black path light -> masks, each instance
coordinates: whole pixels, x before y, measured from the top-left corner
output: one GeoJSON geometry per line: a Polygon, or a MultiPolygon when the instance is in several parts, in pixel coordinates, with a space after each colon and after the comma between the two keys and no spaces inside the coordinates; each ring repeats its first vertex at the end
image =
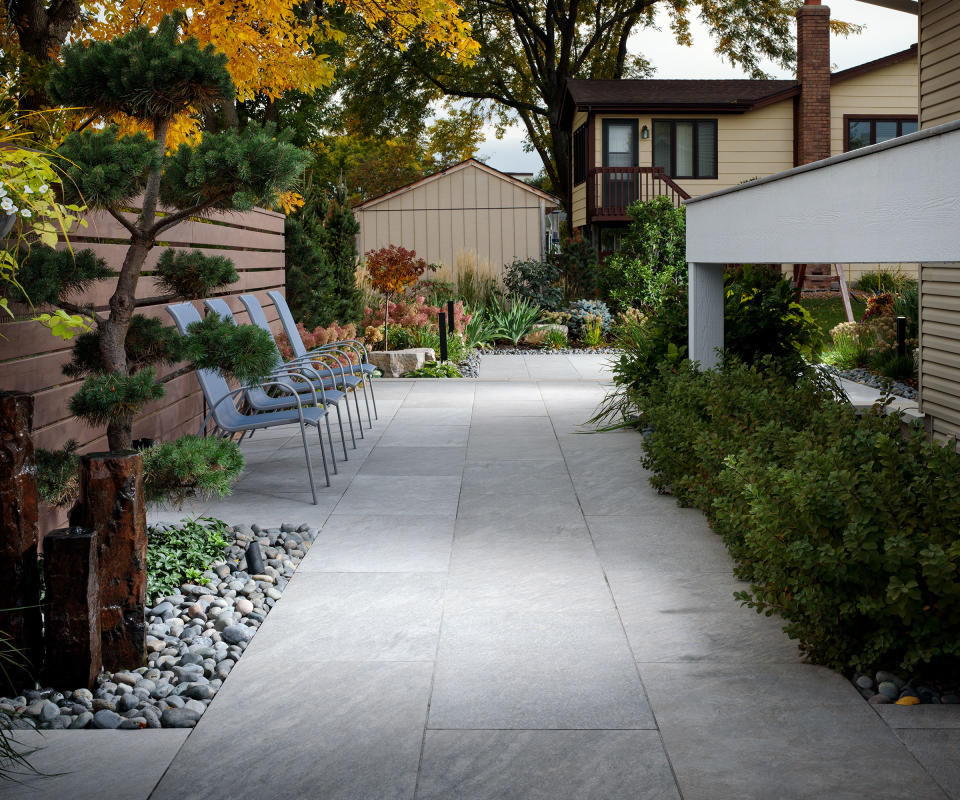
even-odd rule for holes
{"type": "Polygon", "coordinates": [[[454,318],[454,300],[447,300],[447,307],[448,329],[449,333],[453,333],[455,329],[454,318]]]}
{"type": "Polygon", "coordinates": [[[446,314],[443,312],[439,312],[438,317],[438,324],[440,339],[440,363],[447,361],[448,354],[447,339],[446,314]]]}
{"type": "Polygon", "coordinates": [[[896,316],[896,341],[897,353],[899,357],[905,356],[906,348],[906,328],[907,320],[905,316],[896,316]]]}

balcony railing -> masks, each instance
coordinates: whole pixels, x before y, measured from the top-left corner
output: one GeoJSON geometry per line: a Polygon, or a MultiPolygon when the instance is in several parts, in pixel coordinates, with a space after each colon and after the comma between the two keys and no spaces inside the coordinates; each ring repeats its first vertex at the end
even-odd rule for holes
{"type": "Polygon", "coordinates": [[[683,201],[691,196],[665,174],[663,167],[599,167],[591,170],[588,180],[590,216],[594,219],[609,218],[614,219],[626,217],[626,207],[638,201],[648,201],[660,196],[667,196],[677,208],[683,201]]]}

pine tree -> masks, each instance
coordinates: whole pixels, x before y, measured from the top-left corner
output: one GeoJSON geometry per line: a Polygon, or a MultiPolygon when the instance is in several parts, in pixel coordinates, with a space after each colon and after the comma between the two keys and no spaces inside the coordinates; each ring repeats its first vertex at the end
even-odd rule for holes
{"type": "Polygon", "coordinates": [[[355,236],[360,228],[347,204],[345,187],[341,185],[330,196],[312,186],[305,190],[303,206],[295,216],[288,217],[286,227],[286,276],[287,296],[295,316],[309,328],[329,325],[334,322],[345,324],[358,321],[361,315],[362,296],[356,284],[356,253],[355,236]]]}
{"type": "MultiPolygon", "coordinates": [[[[293,187],[302,170],[305,155],[269,128],[255,125],[207,134],[195,145],[181,144],[174,153],[166,153],[168,134],[173,117],[185,113],[202,113],[234,99],[235,92],[223,55],[209,45],[201,48],[194,38],[181,40],[182,11],[166,17],[154,32],[142,26],[111,41],[65,47],[62,64],[55,69],[47,86],[50,96],[63,106],[83,107],[104,118],[121,112],[138,121],[152,133],[123,134],[114,126],[71,133],[59,148],[68,166],[64,185],[90,208],[106,211],[131,234],[106,317],[97,315],[95,336],[100,358],[90,357],[91,339],[84,340],[85,354],[75,360],[79,371],[88,366],[88,379],[70,404],[74,414],[94,424],[106,424],[109,447],[114,450],[130,448],[132,420],[143,405],[163,394],[152,367],[129,362],[127,339],[135,315],[137,283],[148,254],[163,234],[184,220],[216,210],[247,210],[258,204],[269,203],[281,192],[293,187]],[[124,212],[139,196],[141,211],[134,221],[124,212]]],[[[208,264],[200,253],[183,257],[169,256],[167,276],[171,286],[188,287],[193,296],[202,295],[236,275],[224,263],[208,264]]],[[[249,353],[250,341],[233,351],[249,353]]]]}

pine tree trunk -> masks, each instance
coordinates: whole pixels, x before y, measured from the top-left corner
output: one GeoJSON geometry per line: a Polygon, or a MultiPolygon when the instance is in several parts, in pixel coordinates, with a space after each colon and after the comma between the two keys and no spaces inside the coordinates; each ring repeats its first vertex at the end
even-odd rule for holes
{"type": "MultiPolygon", "coordinates": [[[[125,375],[129,374],[125,351],[125,340],[136,305],[136,291],[139,277],[148,254],[154,243],[150,231],[155,221],[162,171],[162,164],[147,178],[140,215],[137,222],[137,232],[131,236],[131,243],[125,256],[119,275],[115,291],[109,302],[110,312],[109,318],[101,325],[101,355],[106,371],[125,375]]],[[[110,421],[107,430],[108,445],[111,451],[130,449],[132,442],[132,419],[119,419],[110,421]]],[[[157,120],[154,127],[154,137],[160,146],[165,149],[170,119],[157,120]]]]}

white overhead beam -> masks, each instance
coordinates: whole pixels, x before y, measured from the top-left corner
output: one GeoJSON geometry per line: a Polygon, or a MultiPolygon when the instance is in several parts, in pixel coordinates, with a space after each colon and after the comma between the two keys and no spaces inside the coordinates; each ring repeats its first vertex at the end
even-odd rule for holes
{"type": "Polygon", "coordinates": [[[907,13],[915,15],[919,15],[919,3],[915,0],[860,0],[863,2],[873,5],[893,10],[901,11],[907,13]]]}
{"type": "Polygon", "coordinates": [[[803,263],[960,262],[960,120],[884,143],[797,168],[687,202],[687,261],[693,263],[803,263]]]}

